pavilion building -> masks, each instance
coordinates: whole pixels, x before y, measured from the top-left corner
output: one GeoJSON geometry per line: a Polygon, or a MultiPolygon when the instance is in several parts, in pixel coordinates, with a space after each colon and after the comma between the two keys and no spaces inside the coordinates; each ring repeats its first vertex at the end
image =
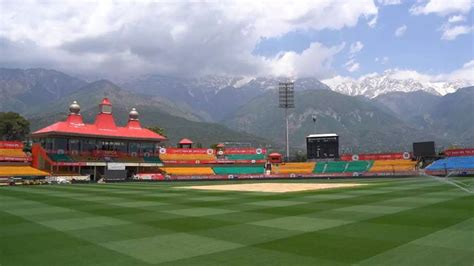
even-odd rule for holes
{"type": "Polygon", "coordinates": [[[54,175],[68,174],[87,175],[96,180],[102,177],[109,179],[123,179],[130,178],[136,173],[156,169],[162,165],[159,154],[162,143],[166,138],[148,129],[142,127],[139,120],[139,114],[135,108],[130,111],[127,125],[121,127],[116,125],[112,111],[112,103],[105,97],[100,104],[98,113],[93,124],[84,123],[80,111],[80,105],[74,101],[69,108],[69,114],[65,121],[61,121],[34,132],[30,135],[34,142],[32,150],[33,156],[33,166],[47,171],[54,175]]]}

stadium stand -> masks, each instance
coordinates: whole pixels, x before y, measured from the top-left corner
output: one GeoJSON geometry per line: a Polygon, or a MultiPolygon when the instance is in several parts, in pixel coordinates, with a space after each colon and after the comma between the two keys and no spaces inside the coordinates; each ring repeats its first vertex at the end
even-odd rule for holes
{"type": "Polygon", "coordinates": [[[30,166],[4,166],[0,167],[0,176],[47,176],[50,174],[44,171],[41,171],[30,166]]]}
{"type": "Polygon", "coordinates": [[[74,160],[72,158],[65,154],[55,154],[49,153],[48,155],[51,159],[52,160],[58,162],[73,162],[74,160]]]}
{"type": "Polygon", "coordinates": [[[159,157],[155,157],[154,156],[150,157],[145,157],[143,158],[145,163],[162,163],[162,162],[159,157]]]}
{"type": "Polygon", "coordinates": [[[343,161],[335,161],[333,162],[325,162],[317,163],[315,168],[313,172],[318,174],[325,173],[334,173],[355,172],[364,172],[368,171],[371,166],[373,162],[374,161],[349,161],[351,162],[343,161]]]}
{"type": "Polygon", "coordinates": [[[308,174],[312,173],[315,167],[315,163],[313,162],[302,162],[298,163],[286,163],[272,166],[272,174],[308,174]]]}
{"type": "Polygon", "coordinates": [[[23,151],[22,149],[0,149],[0,157],[26,157],[26,155],[23,151]]]}
{"type": "Polygon", "coordinates": [[[127,156],[123,156],[115,160],[118,161],[128,163],[141,163],[145,162],[144,158],[138,157],[127,156]]]}
{"type": "Polygon", "coordinates": [[[345,172],[364,172],[368,171],[371,166],[373,165],[373,161],[369,160],[370,161],[355,161],[349,162],[345,170],[345,172]]]}
{"type": "Polygon", "coordinates": [[[214,175],[214,170],[210,167],[162,167],[161,170],[168,174],[173,175],[214,175]]]}
{"type": "Polygon", "coordinates": [[[370,172],[399,172],[414,171],[415,169],[416,162],[415,161],[407,160],[375,160],[373,164],[369,171],[370,172]]]}
{"type": "Polygon", "coordinates": [[[461,170],[474,169],[474,156],[461,156],[457,157],[450,157],[443,159],[438,160],[434,162],[425,169],[427,170],[433,171],[444,170],[461,170]]]}
{"type": "Polygon", "coordinates": [[[209,161],[216,160],[216,159],[215,155],[211,154],[160,154],[159,160],[164,161],[193,161],[197,160],[202,161],[211,160],[209,161]]]}
{"type": "Polygon", "coordinates": [[[225,156],[228,158],[226,159],[231,160],[263,160],[265,159],[265,155],[263,154],[230,154],[225,156]]]}
{"type": "MultiPolygon", "coordinates": [[[[80,162],[97,161],[101,161],[101,159],[93,157],[94,156],[80,155],[72,155],[67,157],[71,158],[70,159],[70,161],[68,161],[65,159],[67,161],[63,161],[61,162],[80,162]]],[[[54,161],[59,162],[61,161],[56,160],[51,155],[53,154],[49,154],[49,157],[54,161]]]]}
{"type": "Polygon", "coordinates": [[[264,167],[260,166],[227,166],[225,167],[213,167],[215,174],[219,175],[238,174],[236,175],[243,174],[263,174],[264,172],[264,167]]]}

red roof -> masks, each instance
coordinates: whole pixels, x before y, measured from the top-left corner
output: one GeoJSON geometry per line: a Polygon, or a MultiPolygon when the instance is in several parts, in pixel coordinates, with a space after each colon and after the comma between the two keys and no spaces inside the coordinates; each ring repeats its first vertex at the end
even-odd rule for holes
{"type": "Polygon", "coordinates": [[[104,98],[101,103],[101,105],[112,105],[109,99],[108,98],[104,98]]]}
{"type": "MultiPolygon", "coordinates": [[[[126,139],[142,140],[161,141],[166,139],[166,138],[150,130],[143,128],[138,120],[130,120],[125,127],[120,127],[116,126],[113,115],[108,113],[99,113],[96,117],[95,124],[84,124],[80,114],[70,113],[66,120],[67,121],[61,121],[32,133],[32,137],[36,137],[48,135],[72,135],[76,136],[99,137],[126,139]]],[[[110,104],[109,100],[106,97],[102,102],[102,104],[110,104]]]]}
{"type": "Polygon", "coordinates": [[[178,144],[186,144],[184,145],[188,144],[192,144],[194,143],[190,140],[185,138],[181,140],[180,140],[178,144]]]}

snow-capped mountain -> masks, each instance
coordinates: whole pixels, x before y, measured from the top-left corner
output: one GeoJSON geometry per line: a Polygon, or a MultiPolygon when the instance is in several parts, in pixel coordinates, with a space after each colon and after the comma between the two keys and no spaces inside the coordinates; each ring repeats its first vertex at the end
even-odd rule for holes
{"type": "MultiPolygon", "coordinates": [[[[187,78],[156,75],[147,75],[128,82],[122,85],[123,88],[137,92],[166,98],[176,102],[186,104],[196,111],[201,113],[201,117],[205,117],[210,120],[219,121],[226,118],[230,114],[246,103],[270,90],[278,89],[279,82],[288,81],[286,77],[256,77],[206,76],[194,78],[187,78]]],[[[386,71],[382,74],[369,75],[357,80],[338,76],[329,80],[320,81],[316,78],[298,78],[294,80],[296,91],[318,90],[332,90],[346,95],[355,96],[362,95],[369,98],[374,98],[380,95],[396,91],[403,92],[425,91],[434,95],[443,95],[454,92],[459,88],[469,85],[465,82],[430,82],[417,79],[400,79],[395,72],[386,71]]]]}
{"type": "Polygon", "coordinates": [[[405,92],[424,91],[436,95],[444,95],[455,92],[457,89],[469,86],[469,82],[460,80],[453,82],[435,82],[416,80],[412,78],[404,79],[396,78],[392,72],[384,72],[386,73],[366,76],[356,80],[351,78],[337,76],[331,79],[323,80],[323,83],[327,84],[332,90],[344,94],[354,96],[362,95],[370,98],[374,98],[380,95],[392,92],[405,92]]]}

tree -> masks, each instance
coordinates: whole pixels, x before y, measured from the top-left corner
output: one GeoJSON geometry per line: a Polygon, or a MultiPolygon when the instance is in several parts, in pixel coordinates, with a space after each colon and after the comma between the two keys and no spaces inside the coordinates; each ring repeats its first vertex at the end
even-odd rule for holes
{"type": "Polygon", "coordinates": [[[29,125],[30,127],[30,122],[17,113],[11,112],[0,112],[0,139],[5,141],[16,140],[24,140],[30,132],[29,125]]]}
{"type": "Polygon", "coordinates": [[[167,137],[165,131],[165,129],[157,126],[153,126],[155,127],[150,127],[146,128],[156,133],[161,135],[162,136],[167,137]]]}
{"type": "Polygon", "coordinates": [[[307,161],[307,155],[299,151],[295,154],[295,156],[294,160],[298,162],[303,162],[307,161]]]}

